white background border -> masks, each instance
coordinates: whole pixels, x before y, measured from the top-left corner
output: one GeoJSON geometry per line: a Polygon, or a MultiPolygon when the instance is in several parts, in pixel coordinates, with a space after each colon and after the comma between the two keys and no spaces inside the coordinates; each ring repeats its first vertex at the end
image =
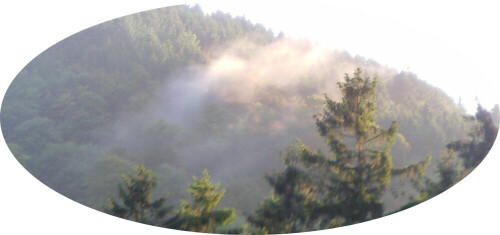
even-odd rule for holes
{"type": "MultiPolygon", "coordinates": [[[[0,93],[2,97],[12,80],[25,65],[44,50],[63,39],[84,29],[111,19],[145,10],[172,5],[190,1],[162,1],[158,0],[132,1],[100,1],[90,0],[77,2],[52,0],[44,1],[23,0],[4,2],[1,7],[0,72],[0,93]]],[[[80,205],[62,196],[41,183],[24,169],[11,154],[3,140],[0,144],[0,234],[32,234],[36,233],[65,234],[164,234],[165,232],[179,234],[185,233],[135,223],[115,218],[80,205]]],[[[386,217],[357,225],[319,232],[313,234],[382,234],[500,234],[499,222],[500,203],[498,203],[500,188],[498,184],[500,165],[498,140],[491,152],[481,165],[468,177],[446,192],[414,208],[386,217]]],[[[468,48],[472,47],[476,44],[482,44],[482,48],[492,48],[476,60],[476,66],[491,78],[491,84],[498,87],[500,78],[497,69],[500,53],[499,40],[483,40],[477,35],[470,35],[468,48]],[[485,47],[484,43],[491,43],[485,47]]],[[[492,22],[477,22],[471,17],[472,25],[464,26],[464,30],[477,24],[487,24],[482,29],[486,35],[492,35],[498,39],[498,34],[493,35],[490,31],[499,31],[498,23],[492,22]]],[[[484,10],[498,9],[494,1],[473,4],[483,4],[484,10]]],[[[447,11],[453,8],[453,1],[442,5],[443,17],[447,17],[447,11]]],[[[433,7],[433,2],[422,2],[424,6],[433,7]]],[[[500,18],[497,14],[496,22],[500,22],[500,18]]],[[[383,3],[391,7],[391,2],[383,3]]]]}

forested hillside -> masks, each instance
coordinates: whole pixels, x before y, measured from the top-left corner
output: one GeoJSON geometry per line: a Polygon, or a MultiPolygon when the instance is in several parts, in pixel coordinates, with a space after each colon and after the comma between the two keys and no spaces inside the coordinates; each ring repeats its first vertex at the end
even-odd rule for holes
{"type": "MultiPolygon", "coordinates": [[[[318,131],[313,116],[323,109],[326,94],[334,100],[341,101],[342,96],[337,83],[359,66],[368,75],[379,79],[376,95],[375,119],[380,128],[388,129],[395,120],[399,127],[391,153],[395,168],[423,161],[432,154],[432,163],[427,167],[428,177],[438,178],[434,171],[448,143],[465,138],[471,124],[464,120],[465,110],[442,91],[421,80],[414,74],[395,70],[358,56],[353,57],[346,52],[327,50],[306,40],[292,40],[282,34],[278,37],[271,30],[242,18],[219,12],[209,15],[204,14],[199,7],[177,6],[144,12],[109,21],[82,31],[52,46],[29,63],[13,81],[5,96],[0,117],[3,134],[10,149],[23,166],[44,183],[67,197],[99,210],[106,209],[108,197],[118,198],[117,186],[122,180],[121,176],[134,174],[137,166],[142,164],[157,176],[153,198],[159,198],[168,190],[167,204],[180,208],[179,202],[191,198],[186,189],[193,177],[208,168],[212,176],[226,190],[219,206],[235,208],[237,224],[244,224],[245,215],[253,213],[264,198],[270,195],[271,189],[264,176],[275,170],[284,170],[280,154],[298,138],[312,149],[326,153],[330,152],[318,131]]],[[[389,182],[388,191],[383,193],[385,213],[390,212],[409,202],[411,196],[418,196],[411,183],[402,179],[389,182]]],[[[185,215],[180,212],[172,223],[180,224],[185,215]]]]}
{"type": "Polygon", "coordinates": [[[45,51],[26,66],[20,73],[10,87],[4,99],[2,110],[2,129],[6,140],[10,147],[24,156],[22,162],[32,173],[49,186],[74,199],[84,202],[93,197],[92,190],[85,190],[96,182],[85,178],[92,176],[92,172],[108,167],[117,172],[112,183],[108,186],[113,187],[121,174],[126,172],[127,166],[136,165],[140,159],[128,159],[111,151],[115,147],[104,144],[114,138],[115,128],[113,124],[122,119],[142,111],[154,98],[156,88],[174,79],[174,74],[192,65],[203,65],[207,63],[210,53],[217,48],[242,38],[251,38],[254,42],[267,43],[274,40],[273,34],[261,26],[256,26],[241,18],[234,18],[226,14],[221,13],[205,16],[200,9],[181,6],[146,12],[107,22],[80,32],[64,40],[45,51]]]}

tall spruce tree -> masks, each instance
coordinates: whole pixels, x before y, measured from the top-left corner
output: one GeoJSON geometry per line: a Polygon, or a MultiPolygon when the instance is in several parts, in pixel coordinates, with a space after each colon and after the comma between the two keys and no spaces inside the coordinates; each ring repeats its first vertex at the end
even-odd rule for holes
{"type": "Polygon", "coordinates": [[[262,203],[254,215],[249,217],[249,221],[260,231],[276,233],[294,232],[328,228],[356,223],[382,216],[384,211],[381,199],[392,177],[396,175],[404,175],[416,177],[425,174],[425,166],[429,164],[430,158],[398,170],[393,168],[390,151],[397,135],[398,126],[395,121],[388,129],[381,129],[375,122],[375,98],[378,80],[362,77],[362,70],[358,67],[352,76],[346,74],[345,81],[337,83],[343,95],[342,102],[335,102],[325,95],[325,106],[323,112],[314,116],[320,136],[325,139],[325,143],[329,148],[329,156],[325,156],[319,152],[310,150],[300,143],[295,147],[291,147],[282,156],[286,169],[280,173],[275,173],[274,177],[268,177],[268,181],[274,189],[273,196],[262,203]],[[266,223],[267,219],[274,223],[266,223]]]}
{"type": "Polygon", "coordinates": [[[113,199],[109,197],[109,208],[105,208],[105,212],[123,218],[143,223],[155,225],[159,225],[161,221],[173,208],[164,205],[165,201],[168,196],[167,192],[162,198],[152,201],[151,196],[156,185],[156,177],[150,170],[146,170],[144,166],[141,165],[137,167],[135,176],[123,176],[123,183],[119,185],[119,196],[123,204],[119,203],[113,199]]]}
{"type": "Polygon", "coordinates": [[[205,169],[203,172],[203,177],[199,178],[195,176],[193,178],[193,184],[189,185],[187,190],[192,195],[192,202],[190,203],[182,200],[182,207],[173,218],[169,219],[165,224],[166,227],[176,229],[199,232],[210,233],[214,233],[222,226],[227,225],[233,221],[235,216],[235,212],[234,209],[228,209],[214,210],[225,193],[224,188],[218,192],[219,184],[212,185],[210,173],[205,169]]]}
{"type": "Polygon", "coordinates": [[[380,199],[390,181],[392,166],[392,161],[389,153],[395,139],[398,127],[394,121],[389,129],[383,130],[376,125],[374,116],[377,79],[362,78],[362,70],[358,68],[352,77],[345,75],[345,82],[338,84],[343,96],[341,103],[336,102],[325,96],[326,104],[323,114],[315,116],[316,122],[320,135],[325,138],[325,142],[329,146],[332,156],[326,166],[331,167],[334,174],[328,192],[328,200],[337,207],[335,211],[331,211],[327,217],[329,219],[334,219],[340,216],[345,224],[350,224],[381,216],[383,212],[382,204],[380,199]]]}

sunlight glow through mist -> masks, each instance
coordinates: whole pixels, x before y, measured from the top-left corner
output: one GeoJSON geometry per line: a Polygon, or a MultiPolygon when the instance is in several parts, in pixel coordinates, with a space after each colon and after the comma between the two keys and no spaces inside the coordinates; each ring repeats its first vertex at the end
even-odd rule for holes
{"type": "MultiPolygon", "coordinates": [[[[458,103],[459,99],[469,113],[474,113],[477,106],[476,98],[485,107],[489,109],[500,100],[500,96],[490,84],[492,77],[487,75],[485,70],[489,65],[477,63],[474,58],[466,57],[461,53],[470,55],[471,50],[478,57],[488,52],[488,48],[483,48],[472,41],[478,37],[472,33],[478,27],[487,27],[494,22],[489,21],[489,13],[493,14],[492,9],[484,9],[478,4],[473,6],[465,4],[455,3],[445,17],[429,3],[400,3],[396,1],[386,1],[374,3],[364,2],[360,4],[356,1],[296,1],[244,1],[205,1],[199,4],[204,12],[209,14],[218,11],[227,12],[234,16],[243,16],[253,22],[263,24],[266,28],[271,28],[276,35],[282,30],[286,36],[297,39],[307,39],[333,49],[345,50],[354,55],[360,55],[401,71],[409,71],[431,84],[442,89],[458,103]],[[394,11],[390,9],[391,5],[404,10],[394,11]]],[[[432,4],[447,5],[446,1],[432,4]]],[[[491,36],[482,40],[495,40],[491,36]]]]}

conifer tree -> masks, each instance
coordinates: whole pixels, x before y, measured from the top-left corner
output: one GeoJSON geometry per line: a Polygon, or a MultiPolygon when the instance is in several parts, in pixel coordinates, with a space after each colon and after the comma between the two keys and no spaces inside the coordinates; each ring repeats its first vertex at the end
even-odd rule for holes
{"type": "Polygon", "coordinates": [[[325,156],[319,152],[310,150],[300,143],[295,147],[289,147],[294,151],[288,151],[282,155],[285,165],[285,171],[268,180],[274,190],[273,196],[261,204],[255,215],[249,217],[249,221],[261,231],[280,233],[321,229],[357,223],[382,216],[384,211],[381,199],[393,175],[404,175],[416,177],[425,174],[425,166],[429,163],[430,159],[399,169],[393,169],[390,151],[397,134],[398,127],[395,121],[388,129],[381,129],[375,122],[375,98],[378,79],[362,78],[362,70],[358,68],[352,77],[346,74],[345,81],[337,83],[343,95],[342,102],[335,102],[325,95],[325,106],[323,112],[314,116],[320,136],[325,139],[325,143],[329,148],[329,156],[325,156]],[[271,219],[273,223],[264,223],[271,219]]]}
{"type": "Polygon", "coordinates": [[[105,208],[105,212],[122,218],[153,225],[158,225],[163,218],[172,210],[172,207],[163,206],[168,195],[167,193],[162,197],[152,202],[151,196],[156,185],[156,177],[150,170],[146,170],[144,166],[141,165],[137,167],[135,176],[123,176],[123,183],[119,185],[119,196],[123,204],[119,203],[113,199],[109,197],[109,208],[105,208]]]}
{"type": "Polygon", "coordinates": [[[448,152],[443,153],[441,160],[437,168],[437,172],[440,180],[436,183],[428,183],[427,189],[421,197],[426,198],[432,197],[439,194],[447,189],[451,187],[461,179],[460,169],[461,165],[457,160],[455,154],[453,150],[449,150],[448,152]]]}
{"type": "MultiPolygon", "coordinates": [[[[268,233],[273,234],[288,232],[302,232],[307,231],[314,227],[314,219],[312,219],[313,210],[318,207],[317,201],[314,196],[310,187],[312,185],[308,174],[298,167],[289,164],[285,161],[285,170],[279,173],[277,172],[270,176],[266,176],[266,179],[273,189],[273,195],[269,198],[265,199],[255,213],[255,215],[248,216],[248,221],[256,227],[259,233],[266,234],[268,233]]],[[[299,144],[296,146],[290,146],[286,152],[282,153],[282,158],[285,160],[288,155],[294,155],[299,151],[305,150],[304,145],[299,144]]]]}
{"type": "Polygon", "coordinates": [[[410,208],[423,202],[426,200],[439,194],[451,187],[461,179],[461,163],[456,159],[456,155],[453,150],[449,150],[441,155],[441,159],[435,171],[438,176],[438,180],[439,181],[435,182],[428,178],[424,181],[423,187],[419,182],[414,185],[416,190],[420,191],[420,195],[415,199],[411,199],[411,201],[407,203],[398,209],[390,213],[391,214],[399,212],[406,209],[410,208]]]}
{"type": "Polygon", "coordinates": [[[216,210],[214,209],[218,204],[225,193],[224,188],[218,192],[219,184],[212,185],[210,173],[205,169],[203,172],[203,177],[201,178],[194,176],[192,184],[188,186],[188,191],[192,197],[192,202],[182,201],[182,207],[173,218],[169,219],[165,224],[166,227],[176,229],[208,233],[215,233],[217,229],[232,222],[235,216],[235,212],[234,209],[226,209],[216,210]]]}
{"type": "Polygon", "coordinates": [[[466,119],[475,123],[468,135],[470,139],[466,140],[453,141],[447,145],[447,152],[443,153],[441,160],[436,170],[439,178],[437,182],[430,179],[426,179],[426,184],[420,188],[420,197],[404,206],[398,211],[408,208],[435,196],[443,192],[454,185],[472,171],[476,167],[477,167],[486,156],[491,148],[496,138],[498,131],[498,123],[495,123],[494,116],[498,109],[498,105],[496,105],[492,112],[488,112],[479,104],[475,116],[465,116],[466,119]],[[459,159],[456,156],[457,151],[459,159]]]}
{"type": "MultiPolygon", "coordinates": [[[[469,133],[469,140],[454,141],[447,145],[448,152],[444,156],[437,170],[441,180],[437,183],[429,183],[427,188],[424,193],[428,194],[427,197],[432,197],[446,190],[462,179],[481,163],[492,147],[496,138],[498,131],[498,123],[495,123],[492,112],[489,112],[480,105],[479,104],[475,115],[464,117],[470,120],[476,122],[469,133]],[[460,160],[455,157],[455,152],[458,152],[458,156],[460,160]]],[[[493,114],[498,107],[499,106],[494,106],[493,114]]]]}
{"type": "MultiPolygon", "coordinates": [[[[495,123],[492,113],[483,108],[480,104],[478,107],[475,116],[465,117],[472,121],[476,121],[476,123],[468,134],[469,140],[454,141],[447,145],[447,149],[453,150],[459,153],[459,157],[461,158],[466,175],[467,174],[480,164],[480,163],[486,156],[492,147],[496,138],[498,131],[498,123],[495,123]]],[[[498,106],[495,106],[494,112],[498,110],[498,106]]]]}
{"type": "Polygon", "coordinates": [[[328,165],[332,168],[335,176],[332,180],[328,199],[339,206],[337,210],[329,215],[332,219],[340,214],[346,224],[354,223],[381,216],[383,212],[382,204],[380,199],[390,180],[392,167],[392,161],[389,153],[397,133],[397,125],[394,121],[389,129],[383,130],[376,125],[374,116],[377,79],[361,78],[362,70],[358,68],[355,72],[353,78],[346,74],[344,83],[339,83],[343,98],[341,103],[335,102],[326,96],[326,107],[322,115],[316,115],[316,123],[321,136],[325,138],[325,142],[329,146],[332,156],[328,165]]]}

